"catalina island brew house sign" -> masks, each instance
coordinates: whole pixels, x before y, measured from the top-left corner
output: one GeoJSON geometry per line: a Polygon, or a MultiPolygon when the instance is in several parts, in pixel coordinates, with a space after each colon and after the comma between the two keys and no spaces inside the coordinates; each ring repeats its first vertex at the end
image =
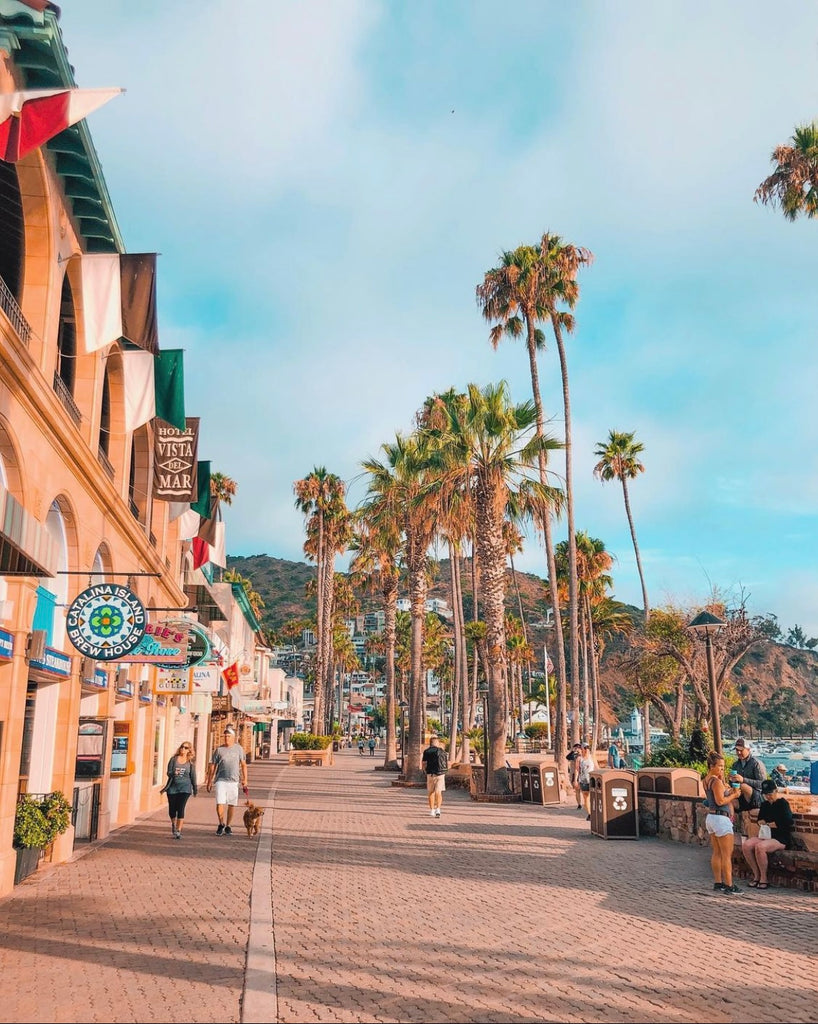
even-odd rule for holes
{"type": "Polygon", "coordinates": [[[102,661],[122,660],[138,646],[146,630],[146,612],[137,595],[127,587],[110,583],[102,583],[87,588],[78,595],[69,607],[66,622],[67,635],[75,649],[85,656],[102,661]]]}

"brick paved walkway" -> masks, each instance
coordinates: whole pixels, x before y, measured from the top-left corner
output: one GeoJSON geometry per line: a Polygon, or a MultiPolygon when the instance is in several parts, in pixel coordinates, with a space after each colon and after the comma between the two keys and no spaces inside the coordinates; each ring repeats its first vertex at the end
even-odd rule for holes
{"type": "Polygon", "coordinates": [[[461,791],[448,792],[441,820],[430,820],[422,791],[393,788],[390,777],[354,751],[339,754],[334,768],[288,768],[281,758],[251,766],[252,796],[269,807],[259,844],[243,835],[221,840],[213,835],[214,804],[207,796],[191,802],[186,836],[177,844],[168,838],[164,813],[141,821],[70,864],[40,872],[0,903],[0,1021],[117,1022],[318,1022],[748,1021],[818,1022],[818,905],[814,897],[781,889],[730,898],[712,894],[707,851],[658,841],[608,842],[592,838],[580,813],[568,808],[475,804],[461,791]],[[715,956],[735,982],[714,982],[706,963],[715,956]]]}

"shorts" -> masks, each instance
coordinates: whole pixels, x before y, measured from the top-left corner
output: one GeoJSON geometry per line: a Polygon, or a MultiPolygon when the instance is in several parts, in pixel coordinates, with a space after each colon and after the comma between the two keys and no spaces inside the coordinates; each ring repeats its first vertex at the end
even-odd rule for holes
{"type": "Polygon", "coordinates": [[[426,777],[427,793],[443,793],[445,790],[445,773],[441,774],[433,774],[429,773],[426,777]]]}
{"type": "Polygon", "coordinates": [[[590,792],[590,782],[579,782],[579,789],[583,792],[590,792]]]}
{"type": "Polygon", "coordinates": [[[214,788],[215,800],[218,805],[227,805],[236,806],[238,803],[239,783],[223,780],[215,781],[214,788]]]}
{"type": "Polygon", "coordinates": [[[708,833],[717,837],[721,837],[734,834],[733,824],[731,820],[728,816],[719,814],[707,813],[705,820],[705,826],[708,833]]]}

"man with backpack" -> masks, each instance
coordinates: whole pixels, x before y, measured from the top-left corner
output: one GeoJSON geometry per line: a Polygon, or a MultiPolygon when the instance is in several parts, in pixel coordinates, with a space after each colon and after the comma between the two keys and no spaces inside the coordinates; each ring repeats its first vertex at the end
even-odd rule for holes
{"type": "Polygon", "coordinates": [[[441,814],[442,801],[445,788],[445,778],[448,765],[448,757],[437,736],[432,736],[430,740],[430,746],[424,750],[422,757],[422,766],[426,774],[428,799],[430,811],[430,817],[439,818],[441,814]]]}

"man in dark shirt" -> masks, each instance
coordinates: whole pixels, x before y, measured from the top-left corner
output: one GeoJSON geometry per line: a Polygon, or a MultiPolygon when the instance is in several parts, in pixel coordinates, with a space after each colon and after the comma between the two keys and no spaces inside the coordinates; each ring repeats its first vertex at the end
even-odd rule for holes
{"type": "Polygon", "coordinates": [[[757,810],[762,805],[762,784],[767,778],[766,767],[753,756],[746,740],[740,736],[735,743],[736,760],[731,770],[730,781],[740,783],[741,795],[735,806],[736,811],[739,816],[739,831],[745,836],[749,834],[747,823],[748,812],[757,810]]]}
{"type": "Polygon", "coordinates": [[[441,814],[443,794],[445,790],[446,756],[439,744],[438,736],[431,736],[430,746],[424,750],[422,757],[422,766],[426,774],[428,799],[431,817],[439,818],[441,814]]]}

